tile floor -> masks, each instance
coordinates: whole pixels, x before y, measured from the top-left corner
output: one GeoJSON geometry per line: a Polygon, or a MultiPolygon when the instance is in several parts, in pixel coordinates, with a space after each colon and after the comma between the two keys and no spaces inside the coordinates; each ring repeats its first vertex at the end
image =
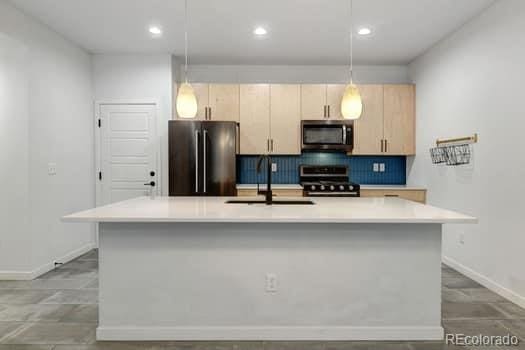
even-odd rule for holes
{"type": "MultiPolygon", "coordinates": [[[[459,347],[446,346],[439,342],[217,342],[174,342],[168,343],[152,342],[148,343],[96,342],[95,335],[98,313],[97,296],[98,252],[94,250],[73,261],[58,268],[32,281],[0,281],[0,350],[137,350],[141,349],[156,350],[160,349],[175,350],[337,350],[364,350],[369,349],[396,350],[467,349],[459,347]]],[[[448,267],[443,267],[442,273],[443,323],[446,331],[451,333],[501,335],[512,334],[518,336],[522,342],[519,346],[509,349],[525,349],[525,310],[509,302],[448,267]]],[[[505,349],[494,347],[481,347],[478,349],[505,349]]]]}

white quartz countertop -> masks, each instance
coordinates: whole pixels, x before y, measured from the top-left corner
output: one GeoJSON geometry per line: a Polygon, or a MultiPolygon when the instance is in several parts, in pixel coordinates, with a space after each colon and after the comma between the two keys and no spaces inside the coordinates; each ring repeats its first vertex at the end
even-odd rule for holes
{"type": "MultiPolygon", "coordinates": [[[[225,204],[227,199],[239,199],[239,197],[158,197],[154,199],[147,197],[139,197],[133,199],[68,215],[62,218],[66,222],[180,222],[245,223],[476,223],[477,219],[467,215],[422,204],[398,198],[350,198],[346,197],[332,198],[309,198],[316,204],[312,205],[276,205],[268,206],[264,204],[225,204]]],[[[294,199],[298,200],[306,198],[299,197],[294,199]]],[[[286,199],[280,196],[280,200],[286,199]]]]}

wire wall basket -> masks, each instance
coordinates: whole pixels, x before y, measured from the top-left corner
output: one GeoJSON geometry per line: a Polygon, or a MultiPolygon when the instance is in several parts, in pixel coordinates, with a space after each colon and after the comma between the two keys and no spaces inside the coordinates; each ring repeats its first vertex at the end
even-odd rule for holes
{"type": "Polygon", "coordinates": [[[469,164],[471,159],[471,148],[470,144],[476,143],[478,139],[477,133],[474,136],[468,137],[445,140],[437,140],[436,143],[437,147],[431,148],[430,153],[431,159],[433,164],[445,164],[449,166],[453,166],[469,164]]]}
{"type": "Polygon", "coordinates": [[[446,163],[447,158],[446,157],[446,149],[443,147],[435,147],[430,149],[430,151],[431,159],[433,164],[437,164],[446,163]]]}

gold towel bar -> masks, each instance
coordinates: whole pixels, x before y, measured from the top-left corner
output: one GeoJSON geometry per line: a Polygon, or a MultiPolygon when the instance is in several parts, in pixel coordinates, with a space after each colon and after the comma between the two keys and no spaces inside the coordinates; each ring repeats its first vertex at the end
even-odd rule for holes
{"type": "Polygon", "coordinates": [[[466,137],[456,138],[440,140],[436,140],[436,145],[438,146],[442,146],[443,144],[454,143],[462,142],[467,143],[477,143],[478,141],[478,135],[477,133],[472,136],[466,137]]]}

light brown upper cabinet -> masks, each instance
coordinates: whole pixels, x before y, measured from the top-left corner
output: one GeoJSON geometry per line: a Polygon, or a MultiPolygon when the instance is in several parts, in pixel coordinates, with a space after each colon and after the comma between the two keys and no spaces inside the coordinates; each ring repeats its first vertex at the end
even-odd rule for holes
{"type": "Polygon", "coordinates": [[[326,85],[322,84],[301,84],[301,118],[304,120],[313,120],[326,119],[326,85]]]}
{"type": "Polygon", "coordinates": [[[355,123],[355,136],[353,155],[415,155],[415,85],[398,84],[396,85],[359,85],[363,101],[363,114],[355,123]]]}
{"type": "Polygon", "coordinates": [[[363,112],[360,118],[354,122],[354,149],[352,153],[358,155],[373,155],[380,154],[384,151],[382,147],[384,140],[384,124],[383,101],[383,85],[357,85],[362,98],[363,106],[363,112]]]}
{"type": "Polygon", "coordinates": [[[268,153],[270,148],[270,139],[269,135],[270,125],[270,84],[242,84],[240,87],[240,154],[251,155],[256,155],[268,153]]]}
{"type": "Polygon", "coordinates": [[[232,121],[239,122],[240,94],[240,88],[238,84],[209,84],[209,103],[208,120],[221,121],[232,121]]]}
{"type": "Polygon", "coordinates": [[[300,110],[300,89],[299,85],[285,84],[272,84],[270,87],[270,150],[271,154],[285,154],[289,155],[296,154],[301,154],[301,144],[300,139],[301,135],[300,124],[301,119],[300,110]]]}
{"type": "Polygon", "coordinates": [[[282,84],[241,84],[240,89],[240,154],[300,154],[300,85],[282,84]]]}
{"type": "Polygon", "coordinates": [[[301,119],[304,120],[341,119],[342,117],[340,109],[341,101],[344,93],[345,85],[343,84],[301,84],[301,119]]]}
{"type": "Polygon", "coordinates": [[[328,119],[343,119],[341,112],[341,104],[345,89],[347,85],[341,84],[328,84],[327,87],[327,102],[326,102],[328,110],[327,109],[328,119]]]}
{"type": "MultiPolygon", "coordinates": [[[[198,109],[196,115],[195,120],[206,120],[207,115],[208,111],[209,101],[209,84],[203,83],[194,83],[196,84],[191,84],[194,90],[196,96],[198,109]]],[[[174,105],[175,111],[176,113],[176,98],[175,96],[174,105]]]]}
{"type": "Polygon", "coordinates": [[[239,84],[215,84],[195,83],[192,84],[197,100],[198,110],[195,120],[229,121],[239,122],[239,107],[240,103],[239,98],[239,84]]]}
{"type": "Polygon", "coordinates": [[[415,85],[384,85],[384,137],[385,141],[384,148],[384,153],[391,155],[415,155],[415,85]]]}

